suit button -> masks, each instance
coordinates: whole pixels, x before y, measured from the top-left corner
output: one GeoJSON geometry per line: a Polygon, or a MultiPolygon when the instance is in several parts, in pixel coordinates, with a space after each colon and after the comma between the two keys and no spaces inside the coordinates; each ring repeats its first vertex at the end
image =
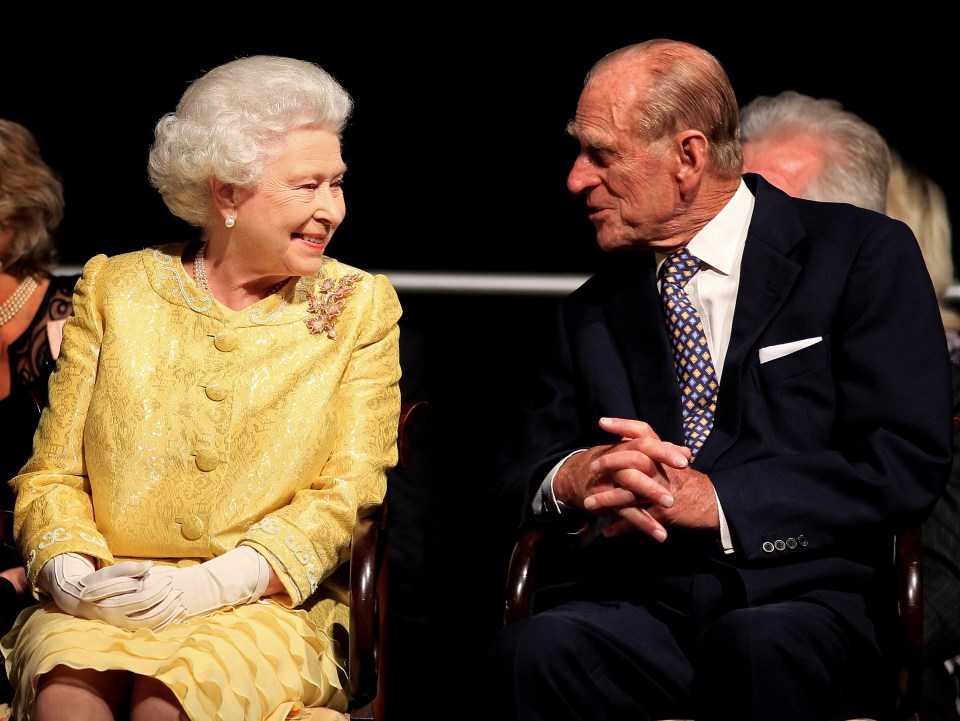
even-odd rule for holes
{"type": "Polygon", "coordinates": [[[774,545],[777,551],[781,551],[785,550],[786,546],[785,542],[781,539],[777,539],[774,545]]]}
{"type": "Polygon", "coordinates": [[[791,537],[786,540],[786,544],[787,548],[793,550],[797,548],[798,544],[797,540],[791,537]]]}
{"type": "Polygon", "coordinates": [[[183,521],[181,528],[181,532],[184,538],[191,541],[199,539],[203,534],[205,526],[202,520],[196,516],[192,516],[183,521]]]}
{"type": "Polygon", "coordinates": [[[799,535],[797,538],[798,543],[801,547],[805,547],[808,546],[808,540],[803,535],[799,535]]]}
{"type": "Polygon", "coordinates": [[[771,542],[767,541],[762,544],[762,549],[766,552],[770,553],[774,551],[774,544],[771,542]]]}
{"type": "Polygon", "coordinates": [[[234,350],[238,344],[238,339],[237,334],[233,331],[225,330],[217,333],[214,337],[214,344],[217,349],[224,352],[229,352],[234,350]]]}
{"type": "Polygon", "coordinates": [[[207,472],[214,470],[219,463],[219,461],[215,453],[210,450],[202,450],[197,452],[195,459],[196,466],[199,470],[207,472]]]}
{"type": "Polygon", "coordinates": [[[227,395],[227,392],[225,388],[216,384],[211,384],[205,387],[205,394],[210,400],[217,401],[221,401],[225,399],[227,395]]]}

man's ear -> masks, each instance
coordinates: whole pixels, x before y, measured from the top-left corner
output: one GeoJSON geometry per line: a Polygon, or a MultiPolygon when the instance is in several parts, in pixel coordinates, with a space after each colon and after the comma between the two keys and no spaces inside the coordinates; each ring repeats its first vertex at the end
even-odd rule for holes
{"type": "Polygon", "coordinates": [[[677,134],[674,139],[679,161],[677,169],[677,180],[683,194],[697,185],[706,168],[707,160],[708,141],[702,132],[692,129],[688,129],[677,134]]]}

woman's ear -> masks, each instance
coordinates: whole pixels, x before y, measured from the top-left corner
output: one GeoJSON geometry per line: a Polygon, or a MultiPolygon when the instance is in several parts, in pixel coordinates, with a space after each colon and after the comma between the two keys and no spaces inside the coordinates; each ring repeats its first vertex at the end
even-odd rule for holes
{"type": "Polygon", "coordinates": [[[211,193],[215,206],[218,210],[224,219],[232,216],[236,216],[236,190],[234,185],[219,180],[211,177],[210,181],[211,193]]]}

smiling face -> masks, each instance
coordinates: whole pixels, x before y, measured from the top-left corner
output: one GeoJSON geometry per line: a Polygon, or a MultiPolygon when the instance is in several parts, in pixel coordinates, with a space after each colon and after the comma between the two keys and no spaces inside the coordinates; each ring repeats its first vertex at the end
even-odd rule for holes
{"type": "Polygon", "coordinates": [[[595,225],[598,244],[606,251],[622,248],[644,249],[657,247],[657,241],[669,235],[671,222],[677,212],[676,157],[669,151],[670,139],[648,142],[638,136],[636,110],[639,104],[636,95],[637,68],[624,64],[620,67],[607,68],[593,77],[581,93],[575,117],[567,131],[580,142],[580,150],[566,181],[570,192],[586,196],[590,219],[595,225]]]}
{"type": "Polygon", "coordinates": [[[321,129],[299,129],[284,140],[273,160],[266,165],[262,180],[253,191],[236,191],[236,224],[230,233],[230,251],[243,254],[245,265],[263,276],[275,275],[294,276],[310,275],[320,270],[324,252],[345,215],[345,206],[342,184],[346,167],[341,157],[339,137],[335,134],[321,129]]]}

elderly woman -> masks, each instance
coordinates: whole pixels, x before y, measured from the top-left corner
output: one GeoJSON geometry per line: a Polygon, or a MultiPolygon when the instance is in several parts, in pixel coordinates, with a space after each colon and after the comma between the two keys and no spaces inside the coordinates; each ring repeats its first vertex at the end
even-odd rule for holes
{"type": "Polygon", "coordinates": [[[16,493],[15,532],[38,604],[25,610],[1,644],[15,692],[14,715],[19,721],[50,718],[258,721],[301,717],[303,707],[324,707],[322,716],[339,717],[349,702],[340,635],[348,618],[335,573],[347,557],[352,527],[384,496],[386,475],[395,462],[399,407],[398,298],[388,280],[335,261],[324,253],[345,214],[341,134],[352,109],[351,97],[327,72],[309,62],[259,55],[227,63],[190,84],[174,112],[160,119],[149,161],[150,179],[173,214],[202,229],[201,240],[88,260],[74,292],[75,314],[64,326],[62,351],[30,460],[12,483],[16,493]]]}

